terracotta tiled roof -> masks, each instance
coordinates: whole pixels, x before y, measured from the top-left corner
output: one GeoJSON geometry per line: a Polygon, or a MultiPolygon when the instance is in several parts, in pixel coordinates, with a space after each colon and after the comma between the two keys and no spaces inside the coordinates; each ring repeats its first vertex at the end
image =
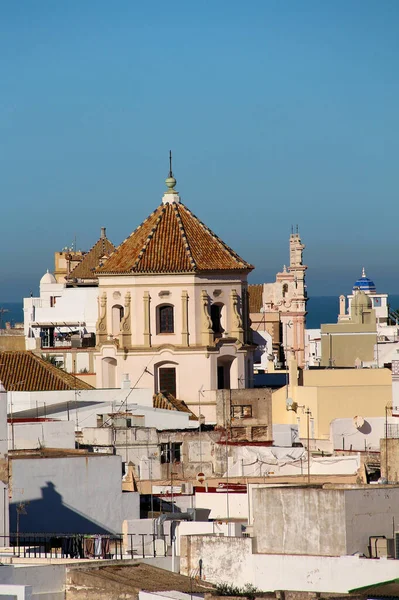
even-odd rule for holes
{"type": "Polygon", "coordinates": [[[186,206],[181,203],[172,202],[160,205],[114,252],[103,266],[95,271],[100,274],[161,273],[198,272],[203,271],[251,271],[254,267],[245,261],[230,248],[196,217],[186,206]]]}
{"type": "Polygon", "coordinates": [[[90,385],[75,377],[66,373],[60,369],[29,351],[4,351],[0,353],[0,380],[6,390],[25,391],[44,391],[63,390],[86,389],[94,389],[90,385]]]}
{"type": "Polygon", "coordinates": [[[153,407],[156,408],[177,411],[189,413],[189,420],[199,420],[196,416],[188,407],[184,401],[176,399],[172,394],[168,393],[158,393],[153,395],[153,407]]]}
{"type": "Polygon", "coordinates": [[[91,250],[84,255],[80,263],[76,265],[69,275],[66,279],[91,279],[96,278],[95,269],[100,266],[101,260],[104,256],[109,257],[115,249],[115,246],[105,237],[101,237],[91,249],[91,250]]]}
{"type": "Polygon", "coordinates": [[[259,313],[261,308],[263,304],[263,300],[262,296],[263,292],[263,285],[261,284],[248,285],[249,301],[249,313],[259,313]]]}

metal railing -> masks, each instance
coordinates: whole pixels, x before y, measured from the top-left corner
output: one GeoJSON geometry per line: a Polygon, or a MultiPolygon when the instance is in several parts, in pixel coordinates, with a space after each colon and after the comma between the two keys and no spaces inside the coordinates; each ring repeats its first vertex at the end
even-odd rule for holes
{"type": "Polygon", "coordinates": [[[134,534],[130,533],[125,535],[127,536],[126,544],[126,551],[130,558],[145,558],[162,556],[163,557],[167,556],[170,543],[168,544],[169,536],[165,535],[161,538],[156,538],[155,534],[142,534],[138,533],[134,534]]]}
{"type": "Polygon", "coordinates": [[[97,559],[101,558],[106,559],[122,560],[124,558],[123,545],[123,535],[100,535],[94,534],[90,535],[78,534],[46,533],[11,533],[6,536],[0,536],[0,543],[2,547],[0,550],[0,556],[9,555],[25,558],[48,558],[97,559]]]}
{"type": "Polygon", "coordinates": [[[170,548],[170,536],[166,535],[159,539],[154,534],[144,533],[133,533],[113,535],[86,534],[67,534],[55,533],[11,533],[7,535],[0,535],[0,557],[9,556],[25,558],[81,559],[108,559],[119,560],[137,558],[166,557],[170,548]]]}

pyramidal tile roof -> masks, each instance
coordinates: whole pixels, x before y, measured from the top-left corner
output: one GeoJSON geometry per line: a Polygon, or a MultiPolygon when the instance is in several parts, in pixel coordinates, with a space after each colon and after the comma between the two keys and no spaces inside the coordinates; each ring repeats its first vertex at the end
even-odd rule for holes
{"type": "Polygon", "coordinates": [[[66,278],[67,280],[76,279],[93,279],[97,277],[95,271],[97,267],[101,266],[101,260],[104,257],[108,258],[115,250],[115,246],[108,239],[105,235],[105,229],[100,238],[91,249],[90,251],[85,254],[81,262],[75,266],[75,267],[66,278]]]}
{"type": "Polygon", "coordinates": [[[254,267],[245,261],[228,246],[193,214],[183,203],[175,201],[166,201],[161,204],[112,254],[105,262],[103,266],[96,269],[96,273],[101,274],[167,273],[193,273],[203,271],[251,271],[254,267]]]}
{"type": "Polygon", "coordinates": [[[86,389],[93,389],[92,386],[73,376],[67,373],[39,357],[30,351],[2,351],[0,354],[0,381],[6,390],[25,391],[44,391],[86,389]]]}

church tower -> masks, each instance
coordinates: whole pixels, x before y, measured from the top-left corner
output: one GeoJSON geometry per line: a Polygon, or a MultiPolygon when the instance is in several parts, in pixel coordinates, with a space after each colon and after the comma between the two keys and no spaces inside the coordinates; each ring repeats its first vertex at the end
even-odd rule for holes
{"type": "Polygon", "coordinates": [[[307,266],[303,264],[303,253],[305,246],[302,242],[297,226],[296,232],[292,231],[289,240],[289,253],[290,263],[288,267],[284,266],[282,271],[276,274],[276,282],[264,284],[262,299],[263,312],[267,314],[277,313],[280,325],[280,336],[278,341],[282,347],[284,358],[284,362],[288,362],[289,358],[295,358],[300,367],[304,367],[304,350],[307,295],[305,281],[305,274],[307,266]]]}
{"type": "MultiPolygon", "coordinates": [[[[97,326],[97,367],[98,387],[117,387],[126,373],[142,387],[153,389],[154,394],[169,394],[187,403],[198,414],[199,390],[204,390],[211,397],[210,391],[218,389],[237,389],[251,386],[253,349],[248,312],[247,275],[254,268],[229,247],[188,209],[180,198],[170,164],[169,175],[165,182],[167,187],[160,204],[104,262],[96,271],[99,282],[99,306],[97,326]]],[[[201,412],[207,422],[216,422],[215,402],[202,399],[201,412]]]]}

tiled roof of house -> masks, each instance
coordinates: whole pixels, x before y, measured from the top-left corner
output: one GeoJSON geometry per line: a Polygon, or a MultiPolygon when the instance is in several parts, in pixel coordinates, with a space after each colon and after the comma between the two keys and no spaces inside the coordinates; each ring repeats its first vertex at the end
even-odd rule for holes
{"type": "Polygon", "coordinates": [[[261,308],[263,304],[263,300],[262,296],[263,292],[263,284],[254,284],[248,286],[249,302],[249,313],[259,313],[261,308]]]}
{"type": "Polygon", "coordinates": [[[89,385],[78,378],[65,372],[29,351],[2,351],[0,354],[0,380],[7,391],[44,391],[86,389],[94,389],[89,385]]]}
{"type": "Polygon", "coordinates": [[[184,401],[175,398],[172,394],[164,392],[162,394],[161,392],[153,395],[153,407],[156,408],[177,411],[189,413],[189,420],[198,420],[198,418],[189,408],[184,401]]]}
{"type": "Polygon", "coordinates": [[[76,265],[67,278],[68,280],[75,279],[92,279],[96,277],[95,269],[101,265],[101,259],[104,257],[109,257],[115,249],[115,246],[109,241],[107,237],[102,236],[91,249],[91,250],[84,255],[80,263],[76,265]]]}
{"type": "Polygon", "coordinates": [[[251,271],[254,267],[245,261],[207,227],[181,202],[171,202],[160,205],[113,253],[103,266],[97,269],[95,273],[102,274],[164,273],[177,273],[207,271],[251,271]]]}

